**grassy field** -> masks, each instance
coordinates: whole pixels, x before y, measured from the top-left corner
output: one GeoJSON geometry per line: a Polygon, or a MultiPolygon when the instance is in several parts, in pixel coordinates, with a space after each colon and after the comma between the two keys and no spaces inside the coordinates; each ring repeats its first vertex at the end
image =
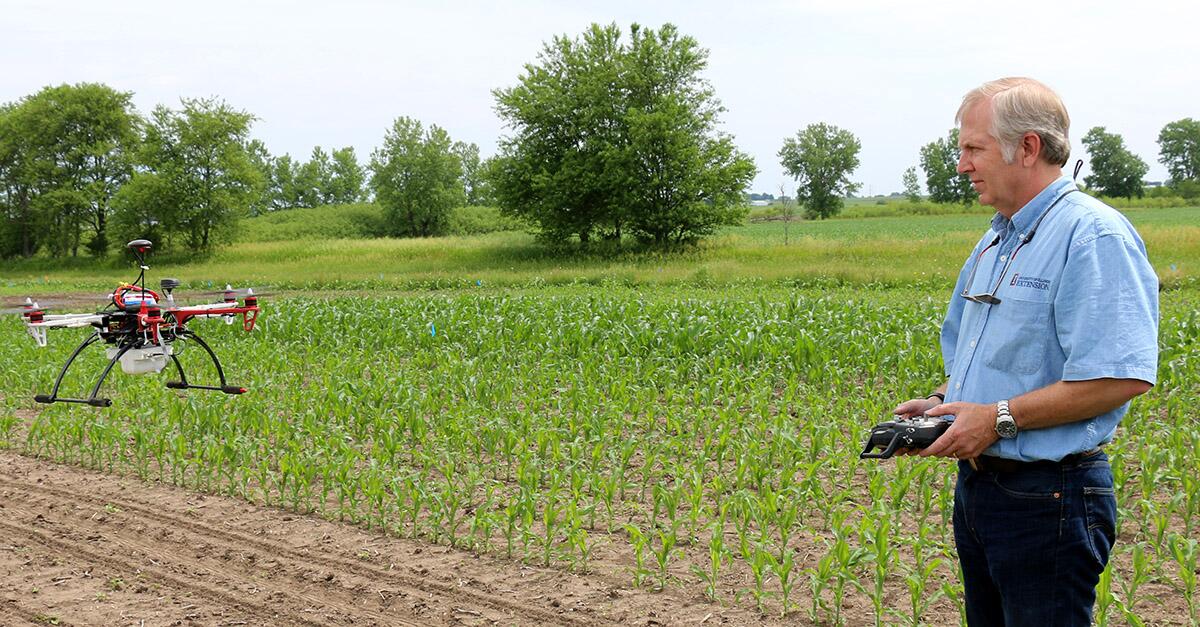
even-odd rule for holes
{"type": "MultiPolygon", "coordinates": [[[[672,252],[598,248],[590,253],[556,252],[539,245],[529,233],[509,231],[470,236],[408,240],[386,239],[275,239],[231,244],[209,258],[178,263],[168,259],[150,259],[154,275],[182,278],[185,288],[209,288],[226,283],[296,289],[439,289],[478,286],[533,286],[576,283],[642,285],[688,284],[703,285],[745,282],[808,285],[866,284],[909,285],[948,288],[968,251],[989,223],[987,214],[887,217],[795,222],[769,221],[731,228],[693,248],[672,252]]],[[[1130,209],[1126,213],[1142,234],[1164,286],[1196,285],[1200,272],[1200,208],[1130,209]]],[[[116,282],[130,279],[130,262],[116,257],[102,262],[82,258],[49,263],[45,260],[11,261],[0,264],[0,294],[11,295],[80,288],[107,290],[116,282]]],[[[277,215],[255,220],[280,220],[277,215]]]]}

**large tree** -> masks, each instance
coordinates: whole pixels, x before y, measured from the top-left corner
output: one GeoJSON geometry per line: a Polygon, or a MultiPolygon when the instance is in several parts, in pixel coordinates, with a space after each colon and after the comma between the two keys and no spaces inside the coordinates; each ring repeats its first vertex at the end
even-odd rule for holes
{"type": "Polygon", "coordinates": [[[689,241],[710,234],[721,225],[737,223],[745,216],[743,191],[756,172],[752,159],[737,150],[729,136],[719,131],[717,118],[722,109],[711,86],[701,75],[707,66],[708,52],[668,23],[657,31],[632,25],[627,43],[617,25],[593,25],[578,38],[556,37],[544,46],[536,64],[527,64],[517,86],[495,91],[499,116],[512,128],[512,135],[501,139],[499,154],[487,168],[495,196],[504,212],[529,219],[538,226],[544,239],[560,242],[574,235],[586,243],[595,236],[618,239],[626,234],[657,243],[689,241]]]}
{"type": "MultiPolygon", "coordinates": [[[[38,229],[54,255],[76,255],[83,243],[95,255],[106,254],[108,246],[108,222],[111,212],[111,199],[121,185],[131,177],[133,155],[138,145],[140,120],[131,103],[132,93],[118,91],[101,84],[83,83],[46,88],[7,109],[5,128],[0,144],[0,177],[4,178],[6,212],[16,221],[18,231],[25,228],[38,229]]],[[[22,253],[31,255],[39,238],[20,233],[22,253]]]]}
{"type": "Polygon", "coordinates": [[[389,235],[426,237],[443,234],[448,225],[450,211],[465,201],[460,158],[452,150],[453,142],[445,130],[435,125],[425,129],[419,121],[406,117],[397,119],[385,136],[383,146],[373,152],[369,168],[372,172],[370,183],[378,203],[383,207],[389,235]]]}
{"type": "Polygon", "coordinates": [[[1097,126],[1089,130],[1082,140],[1090,158],[1091,174],[1084,179],[1086,185],[1101,192],[1105,196],[1116,197],[1120,196],[1130,198],[1144,196],[1143,178],[1148,171],[1148,165],[1125,147],[1123,139],[1119,134],[1108,133],[1104,127],[1097,126]]]}
{"type": "Polygon", "coordinates": [[[0,257],[24,256],[28,257],[34,255],[44,238],[43,232],[38,228],[34,202],[40,188],[33,157],[26,144],[36,132],[36,125],[18,104],[7,104],[0,107],[0,218],[0,257]]]}
{"type": "Polygon", "coordinates": [[[951,130],[947,137],[933,141],[920,149],[920,164],[926,176],[926,185],[930,200],[935,202],[971,204],[979,197],[968,177],[957,173],[957,165],[960,157],[959,138],[959,130],[956,128],[951,130]]]}
{"type": "Polygon", "coordinates": [[[859,186],[848,178],[859,165],[858,153],[861,149],[861,143],[850,131],[824,123],[814,123],[798,132],[795,138],[786,138],[778,154],[785,171],[796,180],[796,199],[805,205],[806,218],[828,218],[840,212],[843,202],[843,197],[854,192],[859,186]]]}
{"type": "MultiPolygon", "coordinates": [[[[262,186],[261,177],[248,152],[248,134],[255,116],[213,99],[183,99],[181,110],[176,111],[161,105],[155,109],[147,129],[141,159],[144,169],[129,185],[128,198],[151,198],[151,191],[156,192],[155,215],[144,215],[141,223],[147,227],[154,225],[170,237],[179,236],[189,248],[202,251],[210,249],[221,239],[232,234],[237,218],[247,214],[262,186]]],[[[126,199],[121,203],[125,210],[145,213],[145,209],[126,199]]],[[[121,220],[125,224],[140,224],[126,216],[121,220]]]]}
{"type": "Polygon", "coordinates": [[[1186,118],[1166,124],[1161,131],[1158,138],[1160,150],[1160,162],[1166,167],[1173,184],[1189,181],[1195,183],[1200,182],[1200,121],[1190,118],[1186,118]]]}

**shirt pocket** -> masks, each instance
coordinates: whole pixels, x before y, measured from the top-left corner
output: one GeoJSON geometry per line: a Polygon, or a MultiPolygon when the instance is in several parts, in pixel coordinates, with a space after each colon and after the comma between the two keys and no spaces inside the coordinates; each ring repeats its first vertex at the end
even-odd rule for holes
{"type": "Polygon", "coordinates": [[[985,333],[1000,340],[991,342],[996,349],[986,356],[985,364],[995,370],[1021,375],[1031,375],[1037,373],[1046,363],[1047,338],[1055,332],[1051,327],[1051,302],[1024,300],[1008,297],[998,304],[992,306],[985,333]]]}

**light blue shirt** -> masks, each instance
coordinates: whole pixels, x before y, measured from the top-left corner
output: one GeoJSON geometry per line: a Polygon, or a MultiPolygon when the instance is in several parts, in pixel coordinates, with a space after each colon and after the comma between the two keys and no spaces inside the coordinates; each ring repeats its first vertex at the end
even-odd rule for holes
{"type": "MultiPolygon", "coordinates": [[[[1009,399],[1063,380],[1078,381],[1105,378],[1139,379],[1154,384],[1157,371],[1158,281],[1140,237],[1122,213],[1081,192],[1066,175],[1043,190],[1010,219],[996,213],[991,228],[973,250],[960,273],[942,326],[941,347],[948,380],[946,400],[988,403],[1009,399]],[[959,294],[991,293],[997,285],[998,305],[970,302],[959,294]],[[1013,252],[1018,251],[1002,278],[1001,273],[1013,252]],[[967,285],[974,264],[979,264],[971,285],[967,285]],[[1031,239],[1022,247],[1020,242],[1035,228],[1031,239]]],[[[1128,406],[1127,402],[1115,410],[1084,420],[1042,429],[1021,430],[1015,438],[997,441],[984,454],[1025,461],[1054,460],[1110,442],[1128,406]]]]}

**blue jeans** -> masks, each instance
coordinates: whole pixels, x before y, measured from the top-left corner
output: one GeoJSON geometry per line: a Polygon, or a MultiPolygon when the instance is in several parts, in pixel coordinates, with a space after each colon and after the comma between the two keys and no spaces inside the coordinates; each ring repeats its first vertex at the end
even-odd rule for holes
{"type": "Polygon", "coordinates": [[[1063,464],[1041,463],[1010,472],[977,470],[960,460],[953,521],[966,598],[967,622],[972,626],[1090,626],[1096,585],[1107,563],[1115,538],[1116,504],[1111,467],[1103,451],[1063,464]]]}

